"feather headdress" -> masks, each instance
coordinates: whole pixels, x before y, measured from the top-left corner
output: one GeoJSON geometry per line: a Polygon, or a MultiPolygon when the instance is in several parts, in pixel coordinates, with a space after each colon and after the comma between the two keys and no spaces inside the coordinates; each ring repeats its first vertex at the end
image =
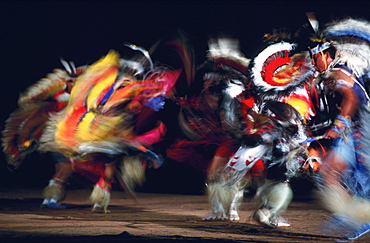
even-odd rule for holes
{"type": "Polygon", "coordinates": [[[313,75],[313,68],[311,63],[305,53],[300,53],[293,55],[292,54],[297,45],[283,41],[281,42],[271,44],[259,53],[253,60],[251,66],[251,74],[253,82],[258,91],[270,93],[282,93],[290,91],[304,82],[313,75]]]}
{"type": "Polygon", "coordinates": [[[336,22],[336,21],[327,25],[323,32],[325,38],[338,37],[351,36],[366,40],[366,41],[370,42],[370,23],[364,20],[355,19],[351,18],[349,18],[336,22]]]}
{"type": "Polygon", "coordinates": [[[370,71],[370,23],[364,20],[361,20],[349,18],[336,22],[331,23],[327,25],[323,32],[324,38],[325,41],[330,42],[333,47],[337,50],[337,54],[333,64],[340,63],[345,64],[354,71],[356,76],[362,76],[370,71]]]}

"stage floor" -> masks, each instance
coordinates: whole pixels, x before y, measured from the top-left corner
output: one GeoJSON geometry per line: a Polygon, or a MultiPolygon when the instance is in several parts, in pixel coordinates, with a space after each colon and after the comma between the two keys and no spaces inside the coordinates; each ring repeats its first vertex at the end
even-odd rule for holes
{"type": "MultiPolygon", "coordinates": [[[[224,242],[230,241],[245,242],[334,242],[336,236],[324,234],[318,230],[330,214],[321,208],[315,199],[311,197],[295,199],[283,215],[292,226],[275,229],[266,228],[250,220],[253,209],[253,203],[251,198],[246,197],[241,206],[241,220],[237,222],[223,221],[202,221],[204,217],[209,216],[209,207],[206,195],[182,195],[138,193],[136,201],[128,197],[124,192],[114,191],[109,209],[111,213],[92,213],[89,200],[90,190],[72,190],[67,192],[67,197],[64,202],[68,209],[42,209],[38,206],[42,202],[40,189],[0,189],[0,241],[5,242],[114,242],[130,241],[161,242],[183,241],[224,242]]],[[[370,238],[366,238],[355,242],[368,242],[370,238]]]]}

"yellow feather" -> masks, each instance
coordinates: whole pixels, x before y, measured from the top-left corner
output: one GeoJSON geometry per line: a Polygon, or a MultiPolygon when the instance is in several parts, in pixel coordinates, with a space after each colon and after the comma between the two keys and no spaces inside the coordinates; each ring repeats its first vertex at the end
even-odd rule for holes
{"type": "MultiPolygon", "coordinates": [[[[148,88],[145,81],[131,84],[116,90],[102,107],[97,107],[97,102],[101,100],[109,87],[114,84],[117,77],[119,65],[119,55],[114,51],[110,51],[107,55],[89,67],[83,75],[79,76],[73,89],[71,94],[69,103],[60,116],[56,124],[55,139],[55,143],[59,146],[64,148],[72,153],[77,148],[80,143],[98,142],[129,143],[135,136],[131,118],[134,114],[131,113],[131,101],[123,110],[127,110],[128,114],[120,114],[116,116],[109,111],[122,102],[129,101],[148,88]]],[[[145,152],[145,148],[139,144],[133,143],[130,146],[134,146],[145,152]]]]}
{"type": "Polygon", "coordinates": [[[119,58],[119,54],[114,51],[110,51],[107,55],[96,63],[92,65],[91,70],[88,71],[92,73],[99,72],[97,78],[101,79],[90,91],[88,96],[86,100],[88,109],[92,109],[97,106],[96,101],[101,96],[102,92],[112,85],[114,82],[118,73],[119,58]]]}
{"type": "Polygon", "coordinates": [[[107,55],[88,67],[85,73],[79,76],[76,81],[74,88],[72,90],[70,97],[70,103],[69,105],[73,107],[76,103],[79,104],[87,98],[88,100],[88,104],[87,108],[91,108],[94,107],[94,102],[98,96],[109,84],[114,82],[118,72],[119,60],[120,57],[118,53],[111,49],[107,55]],[[105,78],[104,83],[101,79],[105,78]]]}
{"type": "Polygon", "coordinates": [[[90,91],[89,95],[87,97],[86,104],[88,109],[92,109],[97,107],[97,105],[98,105],[96,101],[100,98],[101,98],[102,92],[112,85],[115,82],[118,71],[116,67],[112,72],[108,74],[108,76],[95,85],[90,91]]]}
{"type": "Polygon", "coordinates": [[[108,66],[118,65],[119,58],[120,58],[119,54],[115,51],[114,50],[110,50],[106,56],[102,58],[98,61],[91,65],[88,70],[90,72],[96,72],[100,70],[101,68],[105,68],[108,66]]]}
{"type": "Polygon", "coordinates": [[[93,112],[88,112],[81,121],[78,126],[78,131],[76,134],[78,141],[88,141],[90,136],[91,136],[90,131],[91,131],[90,126],[92,122],[92,121],[96,116],[97,115],[93,112]]]}
{"type": "Polygon", "coordinates": [[[55,139],[55,143],[61,146],[73,146],[76,144],[74,140],[69,136],[66,138],[65,138],[67,133],[68,134],[70,135],[74,128],[70,125],[67,125],[66,120],[66,119],[69,115],[70,112],[64,111],[62,111],[61,114],[63,113],[63,117],[62,114],[60,117],[62,118],[57,122],[55,124],[55,136],[54,134],[55,139]]]}
{"type": "Polygon", "coordinates": [[[97,114],[93,112],[88,112],[79,124],[78,129],[76,133],[76,137],[79,142],[104,141],[111,141],[111,142],[120,140],[118,136],[116,136],[116,132],[115,128],[122,122],[122,117],[103,117],[97,116],[97,114]]]}

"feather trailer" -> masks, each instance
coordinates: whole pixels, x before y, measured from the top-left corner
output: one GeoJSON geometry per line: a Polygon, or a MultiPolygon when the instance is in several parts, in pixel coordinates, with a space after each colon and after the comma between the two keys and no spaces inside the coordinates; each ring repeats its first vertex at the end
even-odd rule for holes
{"type": "Polygon", "coordinates": [[[251,70],[252,80],[257,90],[264,93],[266,92],[272,94],[280,93],[284,94],[294,89],[309,79],[314,73],[314,69],[307,55],[303,53],[299,53],[292,55],[292,53],[297,46],[294,44],[282,41],[283,42],[273,43],[268,46],[253,59],[251,66],[251,70]]]}
{"type": "Polygon", "coordinates": [[[107,87],[110,87],[114,82],[118,72],[118,63],[119,57],[116,52],[111,51],[106,56],[95,63],[88,68],[85,73],[78,78],[70,96],[70,101],[66,108],[57,116],[58,122],[55,124],[56,128],[55,139],[57,143],[73,147],[79,142],[86,140],[89,140],[97,134],[91,134],[91,129],[88,128],[90,124],[94,119],[96,115],[96,109],[98,105],[97,100],[99,97],[104,96],[104,91],[107,92],[107,87]],[[79,138],[75,137],[78,133],[79,138]]]}
{"type": "Polygon", "coordinates": [[[114,124],[114,137],[120,138],[119,143],[124,143],[143,151],[147,151],[139,144],[149,145],[156,142],[152,141],[160,141],[163,136],[163,130],[161,126],[160,127],[161,132],[153,134],[154,131],[160,131],[158,130],[153,130],[150,136],[151,137],[148,141],[148,136],[144,139],[143,135],[136,137],[136,133],[132,130],[136,124],[139,113],[143,112],[144,105],[157,97],[169,95],[181,72],[178,70],[170,71],[165,69],[164,71],[143,81],[139,80],[125,87],[120,88],[116,90],[102,107],[102,113],[109,117],[104,123],[108,124],[112,119],[116,114],[119,120],[114,124]]]}
{"type": "MultiPolygon", "coordinates": [[[[142,100],[147,94],[147,93],[151,92],[149,88],[154,85],[153,84],[152,82],[144,81],[139,80],[126,86],[122,86],[113,93],[112,94],[106,102],[102,108],[103,113],[108,113],[113,108],[123,104],[127,104],[131,102],[130,107],[134,108],[135,106],[136,105],[132,104],[132,100],[136,97],[136,100],[142,100]]],[[[140,106],[140,104],[137,105],[140,106]]]]}
{"type": "Polygon", "coordinates": [[[102,91],[108,87],[114,82],[116,77],[118,73],[119,61],[119,54],[114,51],[110,51],[107,55],[95,63],[88,67],[84,74],[78,77],[77,81],[71,93],[70,102],[67,108],[78,107],[83,105],[90,109],[96,108],[97,104],[95,98],[100,96],[102,91]]]}
{"type": "Polygon", "coordinates": [[[281,101],[290,105],[297,111],[299,112],[302,117],[303,120],[308,120],[315,115],[315,112],[312,100],[309,94],[308,88],[306,84],[304,87],[299,87],[292,93],[282,98],[281,101]]]}
{"type": "Polygon", "coordinates": [[[338,54],[333,63],[337,63],[341,64],[345,63],[349,68],[353,70],[354,74],[359,77],[360,77],[370,72],[370,48],[369,44],[363,43],[359,43],[355,44],[351,43],[342,43],[344,44],[336,43],[331,43],[336,49],[338,54]]]}
{"type": "MultiPolygon", "coordinates": [[[[101,71],[101,74],[95,75],[98,77],[96,81],[96,85],[92,86],[92,87],[86,98],[86,105],[88,110],[97,108],[98,105],[100,105],[97,101],[97,97],[105,96],[104,95],[104,93],[110,89],[110,88],[114,83],[116,79],[118,72],[118,54],[114,55],[114,52],[113,54],[109,53],[105,59],[103,61],[107,62],[105,63],[97,63],[103,65],[107,65],[104,67],[99,68],[98,72],[100,73],[101,71]]],[[[93,68],[95,68],[94,65],[93,68]]]]}
{"type": "Polygon", "coordinates": [[[364,20],[355,19],[351,18],[350,18],[345,19],[340,21],[336,21],[332,23],[328,24],[324,31],[324,35],[326,38],[335,37],[352,36],[366,40],[368,42],[370,42],[370,23],[364,20]]]}
{"type": "Polygon", "coordinates": [[[147,101],[151,99],[155,98],[159,96],[163,96],[167,97],[171,95],[172,90],[181,73],[181,70],[163,70],[160,72],[156,72],[148,76],[146,80],[138,80],[131,84],[118,89],[112,94],[105,104],[104,108],[104,112],[108,112],[108,110],[121,104],[131,100],[130,109],[134,110],[140,107],[147,101]]]}

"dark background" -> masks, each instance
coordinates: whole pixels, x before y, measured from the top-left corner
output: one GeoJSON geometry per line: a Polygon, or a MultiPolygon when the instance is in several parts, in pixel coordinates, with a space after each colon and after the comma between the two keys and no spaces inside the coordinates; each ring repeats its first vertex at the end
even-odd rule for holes
{"type": "MultiPolygon", "coordinates": [[[[0,126],[3,127],[5,119],[16,109],[18,94],[56,68],[62,68],[59,59],[63,58],[69,61],[74,61],[77,66],[93,63],[113,48],[123,54],[127,49],[123,44],[129,42],[149,49],[154,43],[179,29],[186,32],[194,49],[198,64],[205,59],[208,38],[222,32],[240,40],[243,53],[250,58],[260,49],[263,35],[273,29],[285,28],[295,31],[306,21],[305,12],[314,11],[321,23],[347,16],[360,17],[370,19],[370,4],[366,1],[236,1],[232,0],[218,1],[124,1],[0,1],[0,94],[1,101],[0,126]]],[[[202,173],[185,164],[169,163],[159,169],[148,171],[147,182],[138,191],[162,193],[203,193],[204,178],[202,173]]],[[[36,153],[27,158],[16,172],[9,172],[5,167],[6,162],[3,153],[0,157],[0,188],[38,187],[43,188],[53,174],[53,167],[46,157],[36,153]]],[[[92,188],[91,184],[81,178],[70,181],[70,187],[92,188]]]]}

